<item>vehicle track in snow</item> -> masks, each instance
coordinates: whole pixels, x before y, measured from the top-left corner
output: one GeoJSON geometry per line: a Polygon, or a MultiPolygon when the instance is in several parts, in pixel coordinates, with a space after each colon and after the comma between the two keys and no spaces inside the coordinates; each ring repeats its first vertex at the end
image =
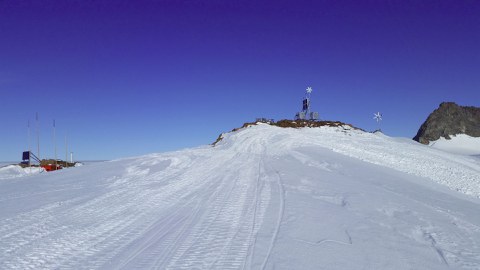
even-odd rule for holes
{"type": "Polygon", "coordinates": [[[255,226],[258,221],[258,197],[260,176],[258,175],[259,171],[260,156],[253,159],[248,155],[239,154],[232,164],[225,163],[222,167],[232,173],[223,178],[222,184],[212,198],[205,202],[205,212],[197,224],[190,230],[189,235],[175,254],[167,268],[176,269],[188,269],[195,267],[206,269],[238,269],[244,267],[249,251],[254,240],[255,226]]]}
{"type": "MultiPolygon", "coordinates": [[[[169,211],[168,208],[182,207],[182,203],[186,208],[197,201],[195,189],[204,186],[213,186],[218,183],[208,175],[213,173],[215,168],[202,175],[211,181],[198,181],[198,171],[188,176],[179,170],[171,172],[173,179],[169,180],[164,174],[159,176],[163,182],[170,182],[166,185],[162,185],[162,190],[156,189],[135,188],[144,185],[151,185],[156,175],[143,175],[139,177],[127,174],[116,178],[123,183],[115,183],[115,189],[100,196],[78,205],[74,203],[52,204],[18,217],[15,229],[0,225],[0,231],[7,231],[2,238],[2,245],[0,249],[9,254],[8,259],[3,260],[1,264],[8,268],[21,268],[26,265],[37,268],[73,267],[83,261],[82,268],[98,268],[104,266],[108,268],[109,262],[119,251],[135,239],[146,233],[150,225],[156,222],[161,211],[169,213],[164,220],[175,220],[177,216],[183,214],[176,211],[169,211]],[[72,226],[59,226],[59,219],[67,219],[72,226]],[[56,217],[49,217],[50,212],[57,212],[56,217]],[[96,254],[95,259],[84,260],[96,254]],[[183,198],[189,197],[189,201],[184,202],[183,198]],[[183,191],[179,197],[179,191],[183,191]]],[[[191,212],[189,208],[188,214],[195,216],[191,212]]],[[[8,220],[7,224],[12,224],[12,220],[8,220]]],[[[196,208],[201,204],[196,203],[196,208]]]]}
{"type": "MultiPolygon", "coordinates": [[[[224,172],[221,183],[212,196],[207,199],[203,198],[204,209],[202,214],[194,225],[186,232],[184,241],[180,243],[180,247],[174,252],[165,268],[170,269],[234,269],[251,268],[254,255],[257,233],[260,228],[270,203],[271,181],[267,181],[263,160],[265,151],[265,143],[262,139],[249,144],[243,151],[235,151],[236,155],[232,162],[223,162],[220,166],[224,172]]],[[[200,194],[210,194],[207,192],[198,190],[200,194]]],[[[224,148],[217,151],[225,151],[224,148]]]]}
{"type": "Polygon", "coordinates": [[[258,165],[257,182],[256,180],[255,193],[254,206],[252,226],[251,227],[250,238],[254,239],[249,239],[251,242],[247,252],[247,257],[242,266],[242,269],[245,269],[246,267],[251,268],[253,256],[253,254],[255,247],[259,223],[258,225],[257,221],[257,216],[260,205],[261,200],[259,199],[261,195],[262,188],[260,187],[260,183],[261,179],[264,175],[263,171],[264,164],[263,157],[258,165]]]}
{"type": "Polygon", "coordinates": [[[272,253],[274,247],[277,240],[285,210],[285,190],[283,186],[282,179],[279,172],[270,167],[270,169],[274,171],[275,175],[275,180],[278,190],[279,199],[278,204],[278,208],[277,219],[275,225],[274,231],[270,241],[270,243],[268,247],[267,253],[261,267],[261,269],[265,269],[272,253]]]}

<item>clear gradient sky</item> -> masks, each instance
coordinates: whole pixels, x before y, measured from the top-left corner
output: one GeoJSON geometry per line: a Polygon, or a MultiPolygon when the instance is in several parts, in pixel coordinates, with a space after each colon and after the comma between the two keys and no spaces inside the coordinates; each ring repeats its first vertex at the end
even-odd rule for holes
{"type": "Polygon", "coordinates": [[[70,148],[80,160],[119,158],[209,144],[220,134],[258,117],[279,119],[292,118],[301,107],[301,99],[307,86],[313,87],[312,109],[319,112],[322,119],[343,121],[367,130],[377,129],[372,113],[379,111],[385,116],[380,128],[389,136],[413,137],[424,120],[443,101],[454,101],[461,105],[480,106],[480,1],[417,1],[304,1],[300,0],[252,1],[44,1],[0,0],[0,161],[19,161],[22,151],[28,148],[27,121],[32,125],[32,148],[37,149],[34,139],[35,113],[39,113],[41,157],[53,157],[52,120],[56,119],[59,158],[65,157],[64,136],[68,134],[70,148]]]}

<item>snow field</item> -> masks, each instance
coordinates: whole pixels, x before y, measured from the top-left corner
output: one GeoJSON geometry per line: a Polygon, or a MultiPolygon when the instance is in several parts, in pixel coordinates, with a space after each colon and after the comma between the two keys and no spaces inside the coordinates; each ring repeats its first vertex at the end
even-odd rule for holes
{"type": "Polygon", "coordinates": [[[453,153],[467,155],[480,155],[480,138],[472,137],[465,134],[460,134],[456,135],[452,135],[450,141],[442,137],[436,141],[430,142],[430,146],[434,148],[453,153]]]}
{"type": "Polygon", "coordinates": [[[341,128],[283,129],[265,125],[257,125],[226,135],[216,147],[207,146],[89,165],[55,172],[0,180],[0,269],[288,269],[480,269],[480,211],[477,188],[465,182],[479,180],[479,159],[453,155],[408,141],[341,128]]]}

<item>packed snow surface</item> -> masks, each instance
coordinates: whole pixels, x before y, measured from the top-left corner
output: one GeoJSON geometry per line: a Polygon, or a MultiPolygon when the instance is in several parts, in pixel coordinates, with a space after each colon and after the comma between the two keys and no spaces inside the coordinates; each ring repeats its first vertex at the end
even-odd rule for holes
{"type": "Polygon", "coordinates": [[[412,141],[356,131],[346,126],[296,129],[257,125],[224,135],[223,141],[216,145],[95,164],[52,172],[0,180],[0,269],[310,269],[480,269],[480,158],[449,154],[412,141]]]}
{"type": "Polygon", "coordinates": [[[454,135],[448,140],[442,137],[438,140],[430,142],[430,146],[441,150],[453,153],[467,155],[480,155],[480,137],[472,137],[468,135],[464,134],[457,134],[459,135],[454,135]]]}

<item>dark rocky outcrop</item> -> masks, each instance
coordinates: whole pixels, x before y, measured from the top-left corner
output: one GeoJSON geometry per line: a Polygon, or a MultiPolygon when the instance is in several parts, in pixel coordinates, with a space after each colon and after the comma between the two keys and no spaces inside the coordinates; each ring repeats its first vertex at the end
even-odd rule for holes
{"type": "Polygon", "coordinates": [[[480,137],[480,108],[472,107],[460,106],[452,102],[444,102],[440,104],[439,108],[432,112],[420,128],[417,134],[413,139],[423,144],[430,144],[428,142],[438,140],[441,136],[449,140],[451,135],[464,134],[474,137],[480,137]]]}

